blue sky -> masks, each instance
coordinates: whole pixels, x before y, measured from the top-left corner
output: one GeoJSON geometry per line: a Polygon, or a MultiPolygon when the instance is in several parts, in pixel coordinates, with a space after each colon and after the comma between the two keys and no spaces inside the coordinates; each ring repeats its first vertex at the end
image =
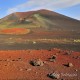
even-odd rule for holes
{"type": "Polygon", "coordinates": [[[61,9],[55,10],[57,12],[65,15],[76,19],[80,20],[80,4],[70,7],[61,9]]]}
{"type": "Polygon", "coordinates": [[[80,20],[80,0],[0,0],[0,18],[1,18],[5,16],[14,12],[21,12],[34,10],[43,9],[48,9],[54,11],[55,11],[62,14],[76,19],[80,20]]]}

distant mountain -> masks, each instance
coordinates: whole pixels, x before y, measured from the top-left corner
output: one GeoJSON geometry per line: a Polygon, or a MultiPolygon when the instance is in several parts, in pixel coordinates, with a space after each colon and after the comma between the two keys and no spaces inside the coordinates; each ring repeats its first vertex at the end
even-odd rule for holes
{"type": "Polygon", "coordinates": [[[79,32],[80,28],[80,21],[77,20],[63,15],[55,12],[43,9],[41,10],[34,11],[24,12],[19,12],[13,13],[5,17],[0,20],[0,26],[1,30],[3,28],[31,28],[29,29],[36,28],[43,28],[49,30],[47,29],[52,30],[72,30],[73,31],[78,30],[79,32]]]}

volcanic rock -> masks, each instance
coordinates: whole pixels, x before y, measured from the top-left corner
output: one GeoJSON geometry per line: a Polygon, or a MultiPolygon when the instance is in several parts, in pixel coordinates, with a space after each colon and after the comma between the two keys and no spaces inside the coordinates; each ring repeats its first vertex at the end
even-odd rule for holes
{"type": "Polygon", "coordinates": [[[34,59],[36,60],[32,60],[30,63],[34,66],[43,66],[44,64],[42,60],[40,59],[34,59]]]}
{"type": "Polygon", "coordinates": [[[71,55],[71,52],[65,52],[66,55],[71,55]]]}
{"type": "Polygon", "coordinates": [[[57,58],[54,54],[51,58],[52,59],[56,59],[57,58]]]}
{"type": "Polygon", "coordinates": [[[59,74],[54,72],[55,73],[52,73],[48,74],[49,77],[53,79],[59,79],[60,77],[60,75],[59,74]]]}
{"type": "Polygon", "coordinates": [[[51,62],[55,62],[57,57],[54,55],[48,60],[51,62]]]}
{"type": "Polygon", "coordinates": [[[72,63],[68,63],[68,67],[73,67],[73,64],[72,63]]]}

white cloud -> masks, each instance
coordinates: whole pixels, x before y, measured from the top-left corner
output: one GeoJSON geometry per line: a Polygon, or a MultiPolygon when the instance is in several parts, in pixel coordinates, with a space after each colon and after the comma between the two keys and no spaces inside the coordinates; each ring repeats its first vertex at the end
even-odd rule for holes
{"type": "Polygon", "coordinates": [[[12,8],[9,8],[7,12],[7,13],[11,13],[23,10],[29,11],[30,10],[44,9],[56,10],[54,9],[57,9],[64,8],[72,6],[79,4],[80,4],[80,0],[30,0],[22,4],[16,6],[12,8]]]}

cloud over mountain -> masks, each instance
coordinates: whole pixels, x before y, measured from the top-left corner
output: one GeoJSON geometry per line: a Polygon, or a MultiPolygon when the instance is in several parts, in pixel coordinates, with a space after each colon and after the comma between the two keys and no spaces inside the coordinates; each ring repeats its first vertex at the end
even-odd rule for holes
{"type": "Polygon", "coordinates": [[[11,13],[24,10],[25,11],[31,10],[44,9],[54,10],[57,9],[69,7],[79,4],[80,4],[80,0],[28,0],[28,1],[22,4],[16,6],[12,8],[9,8],[7,12],[7,13],[11,13]]]}

